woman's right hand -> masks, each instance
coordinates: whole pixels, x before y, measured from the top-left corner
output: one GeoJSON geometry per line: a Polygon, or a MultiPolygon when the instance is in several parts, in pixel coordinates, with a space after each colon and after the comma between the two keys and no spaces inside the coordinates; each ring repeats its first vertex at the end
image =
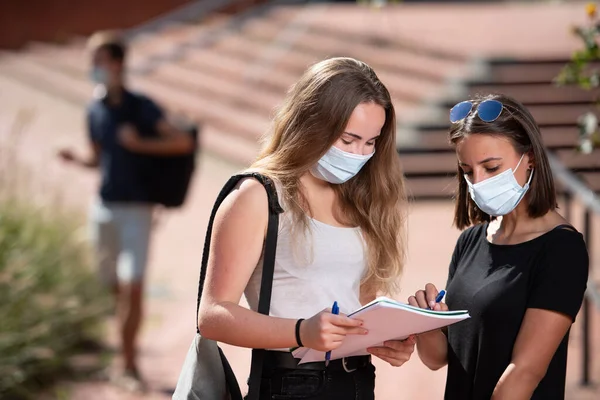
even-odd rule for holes
{"type": "Polygon", "coordinates": [[[341,345],[346,335],[355,334],[365,335],[369,332],[362,327],[363,321],[356,319],[352,319],[344,315],[336,315],[331,313],[331,309],[327,309],[322,311],[310,318],[302,321],[300,328],[300,338],[304,346],[313,349],[320,351],[330,351],[336,349],[341,345]]]}
{"type": "MultiPolygon", "coordinates": [[[[447,364],[447,349],[448,345],[446,336],[440,328],[436,330],[416,335],[416,344],[418,354],[424,364],[432,370],[437,370],[447,364]]],[[[410,296],[408,300],[409,304],[413,306],[425,309],[431,309],[437,311],[448,311],[448,307],[444,302],[436,303],[435,300],[439,293],[436,287],[432,284],[428,283],[423,290],[417,291],[414,296],[410,296]]]]}
{"type": "Polygon", "coordinates": [[[439,292],[433,284],[429,283],[425,285],[425,290],[420,290],[416,292],[414,296],[410,296],[408,300],[409,304],[416,307],[438,311],[448,311],[448,308],[446,304],[442,302],[436,304],[435,300],[439,292]]]}

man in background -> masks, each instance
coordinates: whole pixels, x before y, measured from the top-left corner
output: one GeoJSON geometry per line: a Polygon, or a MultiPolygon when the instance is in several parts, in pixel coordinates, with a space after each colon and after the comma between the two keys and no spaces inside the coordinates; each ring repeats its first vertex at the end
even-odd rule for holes
{"type": "Polygon", "coordinates": [[[178,155],[195,151],[192,138],[167,122],[160,107],[147,97],[128,90],[124,79],[127,48],[117,32],[98,32],[90,38],[89,47],[92,61],[91,78],[97,84],[95,97],[87,111],[89,147],[86,155],[80,155],[69,149],[61,149],[58,154],[64,161],[86,168],[100,168],[101,182],[98,199],[93,206],[91,214],[92,239],[97,255],[98,268],[105,282],[109,284],[115,295],[122,350],[123,369],[115,376],[120,383],[133,390],[142,390],[143,386],[136,361],[136,340],[142,317],[143,286],[151,234],[152,217],[155,204],[149,201],[148,194],[144,186],[151,155],[178,155]]]}

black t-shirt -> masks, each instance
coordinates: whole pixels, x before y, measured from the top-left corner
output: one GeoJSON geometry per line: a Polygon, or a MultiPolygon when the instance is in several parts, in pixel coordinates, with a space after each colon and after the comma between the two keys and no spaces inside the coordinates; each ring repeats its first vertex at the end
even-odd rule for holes
{"type": "Polygon", "coordinates": [[[100,161],[101,179],[100,196],[104,201],[113,202],[148,202],[148,195],[142,178],[144,171],[147,167],[148,157],[128,151],[119,144],[117,135],[119,127],[125,123],[133,123],[141,137],[156,137],[156,125],[163,117],[163,112],[152,100],[140,94],[125,91],[121,104],[113,107],[101,98],[91,103],[88,109],[88,126],[90,139],[101,146],[100,161]]]}
{"type": "MultiPolygon", "coordinates": [[[[587,282],[589,262],[587,250],[582,235],[570,229],[559,227],[527,242],[514,245],[498,245],[490,243],[486,238],[488,222],[464,230],[458,241],[452,259],[447,286],[447,303],[450,309],[467,309],[472,317],[448,328],[448,370],[445,400],[489,400],[498,381],[511,361],[512,351],[527,308],[545,309],[563,313],[574,320],[581,306],[587,282]]],[[[539,384],[531,399],[547,400],[564,399],[568,338],[567,333],[550,363],[546,375],[539,384]]]]}

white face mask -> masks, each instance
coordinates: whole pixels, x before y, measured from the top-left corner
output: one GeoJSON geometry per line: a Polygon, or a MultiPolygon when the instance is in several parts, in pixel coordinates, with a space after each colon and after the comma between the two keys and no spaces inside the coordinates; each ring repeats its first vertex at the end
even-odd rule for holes
{"type": "Polygon", "coordinates": [[[524,154],[521,158],[514,171],[510,168],[503,172],[495,176],[474,184],[469,181],[466,175],[463,175],[468,185],[471,198],[482,211],[491,216],[503,216],[513,211],[522,199],[529,188],[530,183],[533,175],[533,169],[532,169],[528,180],[525,186],[521,187],[515,178],[514,173],[518,168],[524,156],[524,154]]]}
{"type": "Polygon", "coordinates": [[[321,179],[333,184],[340,184],[345,182],[354,177],[371,158],[375,152],[367,155],[359,155],[345,152],[333,146],[327,152],[310,171],[316,178],[321,179]]]}

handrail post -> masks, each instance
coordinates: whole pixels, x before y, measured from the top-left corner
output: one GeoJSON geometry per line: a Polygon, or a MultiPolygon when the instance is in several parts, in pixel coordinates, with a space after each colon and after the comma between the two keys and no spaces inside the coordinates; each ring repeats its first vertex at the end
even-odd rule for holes
{"type": "MultiPolygon", "coordinates": [[[[584,217],[584,221],[583,234],[590,260],[593,260],[592,249],[591,217],[593,212],[596,215],[600,215],[600,197],[571,171],[563,165],[555,155],[551,152],[547,152],[548,160],[555,177],[569,194],[564,196],[566,204],[572,204],[571,197],[577,197],[584,207],[585,212],[584,217]]],[[[589,280],[587,290],[583,302],[581,311],[582,325],[582,340],[581,345],[582,357],[581,386],[591,386],[590,374],[592,358],[591,355],[591,325],[590,321],[591,315],[590,307],[594,306],[600,309],[600,293],[593,280],[589,280]]],[[[569,220],[572,213],[570,205],[565,205],[566,211],[565,217],[569,220]]]]}
{"type": "MultiPolygon", "coordinates": [[[[590,315],[589,298],[585,295],[582,306],[582,314],[583,319],[582,334],[582,386],[590,386],[590,315]]],[[[591,250],[591,214],[589,208],[586,207],[584,217],[584,225],[583,234],[588,250],[588,254],[591,250]]],[[[590,258],[591,260],[591,253],[590,258]]]]}

